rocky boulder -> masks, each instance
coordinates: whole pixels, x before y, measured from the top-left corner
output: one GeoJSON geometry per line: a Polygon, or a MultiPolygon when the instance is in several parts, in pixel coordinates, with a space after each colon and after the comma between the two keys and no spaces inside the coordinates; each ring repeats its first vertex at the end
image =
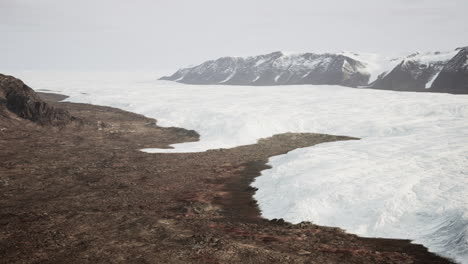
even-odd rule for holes
{"type": "Polygon", "coordinates": [[[61,126],[66,124],[75,119],[65,110],[52,107],[41,99],[34,91],[20,80],[11,76],[0,74],[0,104],[3,109],[11,112],[21,118],[26,119],[41,125],[48,125],[61,126]]]}

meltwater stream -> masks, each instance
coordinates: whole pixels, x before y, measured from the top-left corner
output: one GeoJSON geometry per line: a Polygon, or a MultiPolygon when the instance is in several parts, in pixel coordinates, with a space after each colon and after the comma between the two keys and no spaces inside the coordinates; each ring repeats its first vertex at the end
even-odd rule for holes
{"type": "Polygon", "coordinates": [[[47,89],[71,96],[69,101],[111,106],[157,118],[160,126],[174,126],[197,130],[201,136],[200,142],[177,144],[170,150],[146,149],[147,152],[194,152],[217,148],[226,148],[255,143],[258,139],[286,132],[309,132],[360,137],[360,141],[343,141],[323,144],[290,152],[270,159],[273,168],[265,171],[252,184],[259,189],[255,196],[265,218],[283,218],[291,222],[310,221],[322,225],[337,226],[362,236],[402,238],[412,239],[426,246],[432,251],[468,264],[468,95],[397,92],[356,89],[334,86],[285,86],[263,87],[221,86],[192,86],[154,80],[158,77],[151,74],[131,73],[20,72],[14,74],[35,89],[47,89]]]}

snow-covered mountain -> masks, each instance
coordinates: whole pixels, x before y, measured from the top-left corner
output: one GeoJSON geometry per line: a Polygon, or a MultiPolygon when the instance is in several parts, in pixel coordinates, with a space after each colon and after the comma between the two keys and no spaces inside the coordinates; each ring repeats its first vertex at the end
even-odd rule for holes
{"type": "Polygon", "coordinates": [[[363,87],[388,90],[459,93],[468,94],[467,82],[468,78],[467,62],[468,48],[460,48],[455,51],[415,53],[407,56],[393,57],[387,57],[375,54],[346,52],[319,54],[310,53],[288,54],[281,52],[276,52],[264,55],[247,57],[225,57],[205,62],[197,66],[181,69],[172,75],[160,78],[163,80],[169,80],[189,84],[259,85],[293,85],[302,84],[325,85],[339,85],[353,87],[363,87]]]}
{"type": "Polygon", "coordinates": [[[325,84],[349,86],[353,87],[366,85],[370,78],[370,74],[366,69],[366,65],[359,61],[341,54],[321,54],[307,53],[287,55],[281,52],[275,52],[269,54],[244,58],[240,57],[225,57],[215,60],[208,61],[194,67],[181,69],[171,76],[160,78],[163,80],[170,80],[190,84],[218,84],[241,85],[280,85],[303,84],[313,84],[320,85],[325,84]]]}
{"type": "Polygon", "coordinates": [[[431,87],[432,84],[444,67],[444,65],[456,55],[457,51],[451,51],[449,52],[437,52],[415,53],[401,59],[397,65],[390,71],[381,73],[377,80],[370,85],[370,87],[377,89],[404,91],[432,91],[431,87]]]}

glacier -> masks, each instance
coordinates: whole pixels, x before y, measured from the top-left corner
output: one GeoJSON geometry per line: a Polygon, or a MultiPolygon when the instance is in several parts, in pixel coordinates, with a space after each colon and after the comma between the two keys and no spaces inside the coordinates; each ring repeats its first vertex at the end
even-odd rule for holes
{"type": "Polygon", "coordinates": [[[32,87],[69,95],[68,101],[111,106],[156,118],[160,126],[174,126],[197,130],[201,136],[201,141],[173,145],[174,149],[145,149],[146,152],[195,152],[218,148],[226,148],[255,143],[258,139],[286,132],[311,132],[358,137],[362,140],[333,142],[296,150],[270,159],[271,169],[265,170],[252,184],[259,189],[254,195],[265,218],[281,218],[294,223],[307,220],[321,225],[336,226],[362,236],[411,239],[428,247],[430,251],[452,258],[462,263],[468,263],[468,95],[401,92],[349,88],[337,86],[227,86],[221,85],[195,86],[156,80],[153,73],[128,72],[116,73],[37,72],[10,72],[32,87]]]}

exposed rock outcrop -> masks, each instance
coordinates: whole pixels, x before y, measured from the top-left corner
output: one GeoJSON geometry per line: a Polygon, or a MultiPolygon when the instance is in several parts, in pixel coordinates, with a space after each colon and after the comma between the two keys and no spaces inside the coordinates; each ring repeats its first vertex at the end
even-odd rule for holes
{"type": "Polygon", "coordinates": [[[432,85],[431,90],[439,92],[444,92],[458,94],[468,94],[468,47],[463,47],[465,48],[460,48],[458,54],[454,57],[445,65],[440,73],[437,77],[432,85]]]}
{"type": "Polygon", "coordinates": [[[52,107],[41,99],[34,91],[20,80],[11,76],[0,74],[0,110],[4,116],[8,116],[7,111],[21,118],[26,119],[41,125],[48,125],[61,126],[66,124],[75,119],[65,110],[52,107]]]}

